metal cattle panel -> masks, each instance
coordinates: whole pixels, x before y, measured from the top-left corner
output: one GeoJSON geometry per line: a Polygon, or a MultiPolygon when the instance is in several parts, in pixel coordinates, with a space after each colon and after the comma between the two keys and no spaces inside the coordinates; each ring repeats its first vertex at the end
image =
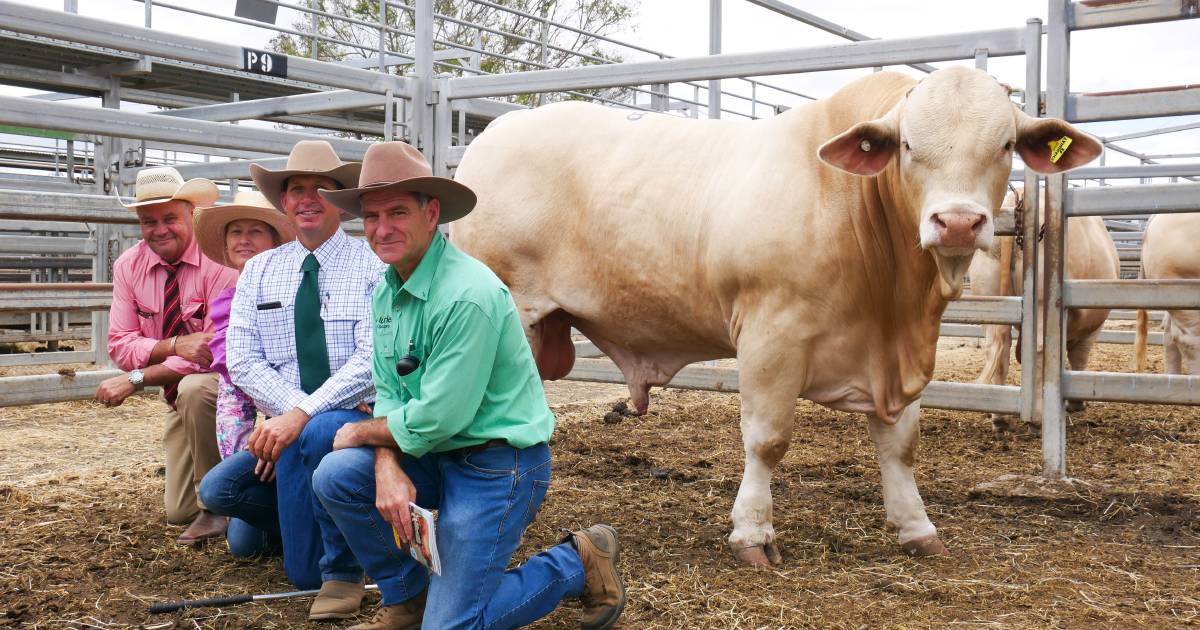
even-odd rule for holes
{"type": "Polygon", "coordinates": [[[1183,213],[1200,211],[1200,184],[1175,183],[1146,185],[1073,188],[1067,191],[1068,216],[1115,216],[1129,214],[1183,213]]]}
{"type": "Polygon", "coordinates": [[[1186,86],[1175,86],[1132,91],[1125,93],[1093,94],[1073,94],[1068,97],[1066,117],[1073,122],[1093,122],[1164,116],[1188,115],[1200,113],[1200,87],[1186,86]]]}
{"type": "Polygon", "coordinates": [[[1200,405],[1200,375],[1129,374],[1125,373],[1064,371],[1064,396],[1069,399],[1135,403],[1200,405]]]}
{"type": "MultiPolygon", "coordinates": [[[[1019,388],[1015,386],[1000,386],[934,381],[929,383],[921,399],[922,408],[932,408],[1017,414],[1019,410],[1019,388]]],[[[691,365],[680,370],[666,387],[674,388],[736,393],[739,389],[737,369],[691,365]]],[[[624,384],[624,378],[618,367],[609,359],[577,359],[574,368],[564,379],[570,380],[624,384]]]]}
{"type": "Polygon", "coordinates": [[[110,196],[63,193],[32,192],[24,190],[0,189],[0,219],[27,221],[49,220],[94,223],[107,223],[138,224],[137,215],[121,206],[119,200],[110,196]]]}
{"type": "Polygon", "coordinates": [[[942,317],[942,322],[965,324],[1020,324],[1022,315],[1022,298],[1005,296],[969,296],[950,301],[942,317]]]}
{"type": "Polygon", "coordinates": [[[34,236],[20,235],[14,236],[0,235],[0,252],[7,254],[36,255],[93,255],[96,250],[96,244],[92,239],[54,236],[34,236]]]}
{"type": "Polygon", "coordinates": [[[19,283],[0,283],[0,312],[76,311],[90,311],[107,310],[112,303],[112,285],[108,283],[43,283],[39,284],[19,283]]]}
{"type": "Polygon", "coordinates": [[[0,96],[0,124],[8,124],[129,138],[185,143],[205,147],[219,147],[263,152],[281,155],[287,155],[296,142],[303,140],[325,140],[334,146],[340,157],[346,160],[360,160],[370,142],[211,122],[172,118],[159,115],[125,112],[107,109],[41,101],[18,97],[0,96]]]}
{"type": "Polygon", "coordinates": [[[1076,30],[1151,23],[1198,17],[1196,0],[1114,0],[1100,1],[1072,2],[1067,15],[1071,30],[1076,30]]]}
{"type": "Polygon", "coordinates": [[[1072,308],[1111,308],[1200,309],[1200,280],[1072,280],[1066,282],[1063,294],[1065,306],[1072,308]]]}
{"type": "Polygon", "coordinates": [[[0,367],[19,366],[29,366],[70,363],[90,363],[93,359],[93,353],[88,350],[81,351],[45,352],[17,354],[0,354],[0,367]]]}
{"type": "Polygon", "coordinates": [[[974,58],[977,49],[986,48],[991,58],[1025,54],[1024,27],[915,38],[899,38],[817,47],[788,49],[751,53],[741,53],[516,73],[510,74],[453,78],[448,81],[451,99],[678,82],[685,81],[810,72],[974,58]]]}
{"type": "Polygon", "coordinates": [[[0,378],[0,407],[58,402],[93,398],[96,389],[103,380],[124,374],[119,370],[98,370],[94,371],[32,376],[19,376],[0,378]]]}

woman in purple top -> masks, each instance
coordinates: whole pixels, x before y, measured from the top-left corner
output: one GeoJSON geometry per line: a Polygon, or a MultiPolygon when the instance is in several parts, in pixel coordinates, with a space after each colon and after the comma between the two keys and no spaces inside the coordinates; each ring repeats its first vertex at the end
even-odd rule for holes
{"type": "MultiPolygon", "coordinates": [[[[215,327],[211,341],[212,369],[220,375],[216,403],[216,425],[218,448],[223,462],[210,472],[221,470],[219,475],[207,474],[201,484],[200,493],[212,499],[209,510],[232,517],[227,533],[230,550],[236,557],[279,553],[280,537],[273,484],[259,486],[261,497],[234,496],[229,473],[257,476],[265,482],[274,478],[273,464],[257,460],[246,451],[248,437],[254,428],[257,412],[253,401],[231,382],[227,371],[225,344],[231,304],[235,288],[222,290],[210,304],[210,316],[215,327]],[[222,506],[248,504],[256,508],[246,513],[232,514],[222,506]]],[[[208,207],[197,212],[195,218],[195,233],[198,246],[210,259],[240,272],[250,257],[296,238],[294,228],[284,215],[273,208],[260,192],[250,191],[237,194],[232,205],[208,207]]]]}

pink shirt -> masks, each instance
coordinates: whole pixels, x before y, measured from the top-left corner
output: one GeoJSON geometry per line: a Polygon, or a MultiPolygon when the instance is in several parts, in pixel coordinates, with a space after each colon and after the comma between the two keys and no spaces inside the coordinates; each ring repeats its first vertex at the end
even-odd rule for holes
{"type": "MultiPolygon", "coordinates": [[[[110,356],[120,369],[128,371],[147,367],[153,347],[163,336],[163,295],[167,274],[163,260],[140,240],[135,246],[121,255],[113,265],[113,301],[110,308],[108,346],[110,356]]],[[[210,315],[212,302],[222,290],[237,285],[238,272],[210,260],[201,253],[194,239],[182,256],[178,274],[181,309],[185,327],[189,333],[214,330],[210,315]]],[[[170,356],[162,364],[179,375],[206,372],[210,370],[176,356],[170,356]]]]}

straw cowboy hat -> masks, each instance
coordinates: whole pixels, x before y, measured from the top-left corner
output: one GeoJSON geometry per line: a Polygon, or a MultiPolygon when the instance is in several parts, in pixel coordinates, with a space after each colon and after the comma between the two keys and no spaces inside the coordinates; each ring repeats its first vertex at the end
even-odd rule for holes
{"type": "Polygon", "coordinates": [[[275,209],[262,193],[255,191],[244,191],[236,194],[232,204],[202,208],[195,216],[195,237],[198,245],[205,256],[214,261],[226,266],[230,266],[226,255],[226,231],[229,224],[236,220],[249,219],[261,221],[273,228],[279,237],[279,245],[295,239],[295,229],[287,217],[275,209]]]}
{"type": "Polygon", "coordinates": [[[319,140],[314,141],[304,140],[296,143],[289,155],[285,169],[275,171],[267,169],[257,164],[250,164],[250,173],[257,187],[275,208],[282,211],[280,200],[283,185],[287,178],[299,175],[312,175],[328,177],[338,182],[346,189],[355,186],[359,176],[361,164],[356,162],[343,162],[338,158],[334,149],[327,141],[319,140]]]}
{"type": "Polygon", "coordinates": [[[361,196],[367,192],[379,190],[391,190],[423,193],[439,200],[441,208],[439,223],[447,223],[463,217],[473,209],[477,199],[475,193],[462,184],[448,178],[433,176],[431,168],[422,153],[407,143],[397,141],[373,144],[366,151],[358,187],[336,191],[322,190],[318,192],[327,200],[350,214],[361,217],[361,196]]]}
{"type": "Polygon", "coordinates": [[[207,179],[198,178],[185,181],[178,171],[171,167],[142,168],[137,173],[135,187],[135,202],[130,204],[121,203],[126,208],[131,209],[174,200],[183,200],[191,202],[197,207],[213,205],[220,193],[214,183],[207,179]]]}

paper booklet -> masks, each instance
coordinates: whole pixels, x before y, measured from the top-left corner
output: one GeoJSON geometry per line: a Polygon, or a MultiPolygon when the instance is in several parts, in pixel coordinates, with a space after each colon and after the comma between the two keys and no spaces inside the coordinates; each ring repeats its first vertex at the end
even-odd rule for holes
{"type": "Polygon", "coordinates": [[[437,546],[435,518],[433,513],[410,502],[413,537],[411,544],[405,545],[393,527],[394,541],[398,548],[407,550],[412,557],[436,575],[441,575],[442,569],[437,546]]]}

